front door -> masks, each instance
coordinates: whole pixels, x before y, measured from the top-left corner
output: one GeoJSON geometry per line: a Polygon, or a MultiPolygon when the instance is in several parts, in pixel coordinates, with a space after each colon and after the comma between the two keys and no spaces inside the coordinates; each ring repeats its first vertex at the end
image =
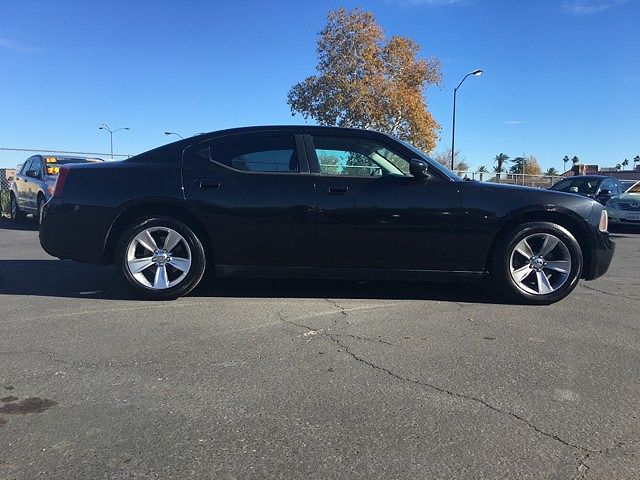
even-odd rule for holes
{"type": "Polygon", "coordinates": [[[193,145],[186,150],[183,157],[183,183],[186,199],[204,215],[214,232],[216,250],[214,256],[218,265],[235,266],[300,266],[307,267],[311,265],[315,232],[315,189],[313,179],[310,175],[301,137],[281,133],[262,133],[227,136],[193,145]]]}
{"type": "Polygon", "coordinates": [[[461,201],[456,182],[434,175],[427,179],[414,178],[409,173],[409,157],[393,146],[376,139],[322,135],[306,136],[311,165],[317,170],[316,183],[318,210],[317,240],[314,264],[323,267],[341,267],[378,269],[453,270],[462,233],[461,224],[461,201]]]}

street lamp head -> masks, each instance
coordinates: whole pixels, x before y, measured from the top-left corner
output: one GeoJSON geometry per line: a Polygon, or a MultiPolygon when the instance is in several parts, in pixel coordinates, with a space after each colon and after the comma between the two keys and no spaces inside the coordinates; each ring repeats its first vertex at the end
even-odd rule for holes
{"type": "Polygon", "coordinates": [[[472,72],[472,74],[475,76],[481,76],[483,72],[483,70],[481,69],[477,69],[472,72]]]}
{"type": "Polygon", "coordinates": [[[124,127],[123,129],[128,131],[131,129],[129,127],[124,127]]]}

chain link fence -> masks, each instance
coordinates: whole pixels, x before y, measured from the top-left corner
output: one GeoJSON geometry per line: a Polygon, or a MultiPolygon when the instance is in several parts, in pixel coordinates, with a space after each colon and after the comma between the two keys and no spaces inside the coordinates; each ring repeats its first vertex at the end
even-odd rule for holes
{"type": "Polygon", "coordinates": [[[551,176],[543,175],[518,174],[504,173],[499,174],[491,172],[456,172],[462,177],[480,181],[500,183],[533,187],[547,189],[563,178],[561,175],[555,175],[551,176]]]}
{"type": "Polygon", "coordinates": [[[16,148],[0,147],[0,215],[9,215],[9,192],[11,183],[16,173],[25,161],[33,155],[39,154],[53,156],[59,155],[78,156],[82,157],[99,158],[105,160],[121,160],[132,156],[127,154],[113,154],[113,156],[109,153],[83,152],[42,149],[16,148]]]}

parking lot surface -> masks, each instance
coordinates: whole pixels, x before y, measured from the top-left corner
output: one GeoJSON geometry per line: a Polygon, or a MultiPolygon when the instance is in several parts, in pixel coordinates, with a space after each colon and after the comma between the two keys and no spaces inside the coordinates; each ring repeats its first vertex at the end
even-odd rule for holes
{"type": "Polygon", "coordinates": [[[189,296],[172,302],[147,302],[133,299],[114,269],[57,260],[41,251],[33,225],[18,228],[3,219],[0,226],[0,479],[65,478],[369,478],[640,479],[640,288],[640,234],[615,234],[617,249],[609,274],[593,282],[582,282],[567,299],[549,307],[534,307],[502,304],[477,285],[260,280],[210,281],[189,296]]]}

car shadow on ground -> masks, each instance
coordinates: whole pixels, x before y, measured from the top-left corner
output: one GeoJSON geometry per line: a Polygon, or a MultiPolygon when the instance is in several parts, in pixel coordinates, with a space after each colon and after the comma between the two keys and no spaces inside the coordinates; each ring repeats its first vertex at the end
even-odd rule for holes
{"type": "MultiPolygon", "coordinates": [[[[246,278],[220,279],[209,276],[188,296],[195,298],[326,298],[436,300],[440,301],[486,303],[505,303],[502,299],[494,295],[491,289],[481,284],[416,282],[362,282],[339,280],[318,280],[246,278]]],[[[40,296],[128,301],[139,299],[117,273],[114,267],[103,267],[69,261],[35,259],[31,260],[0,260],[0,294],[23,296],[40,296]]]]}
{"type": "Polygon", "coordinates": [[[22,222],[16,222],[8,218],[0,217],[0,230],[26,231],[38,231],[39,227],[38,223],[32,219],[28,219],[22,222]]]}

